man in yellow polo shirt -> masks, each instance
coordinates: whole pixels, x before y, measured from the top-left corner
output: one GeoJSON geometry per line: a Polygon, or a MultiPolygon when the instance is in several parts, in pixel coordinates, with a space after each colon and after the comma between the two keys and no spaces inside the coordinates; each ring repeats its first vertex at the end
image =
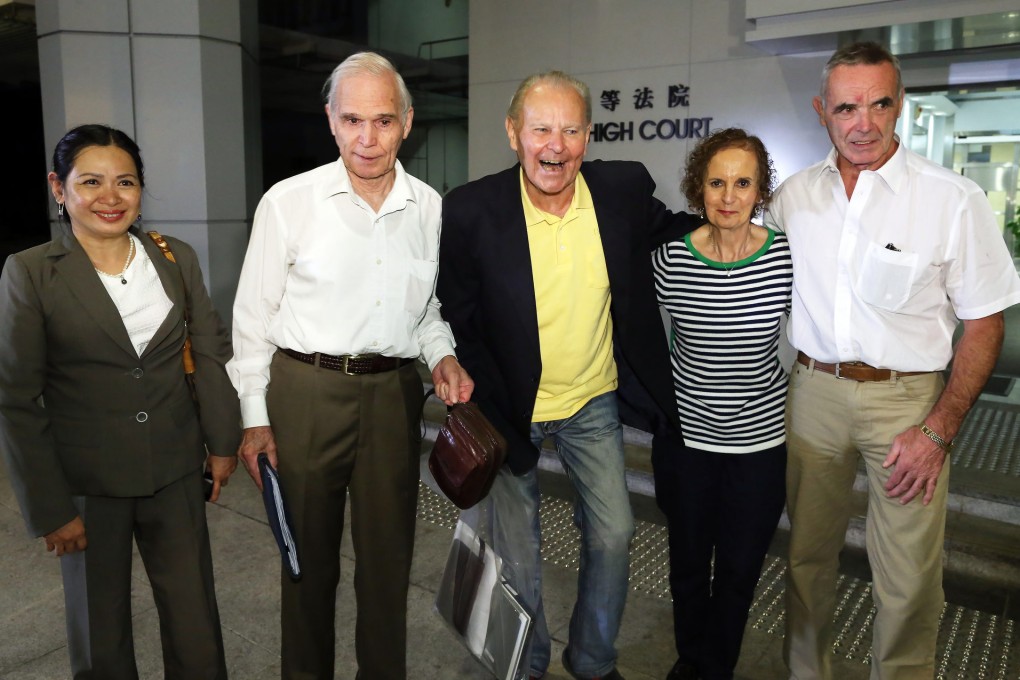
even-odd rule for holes
{"type": "Polygon", "coordinates": [[[672,214],[653,195],[654,183],[641,163],[583,161],[591,126],[591,98],[586,84],[556,70],[526,78],[512,97],[505,128],[520,165],[454,189],[444,200],[437,292],[445,319],[452,325],[461,364],[475,378],[475,401],[509,441],[507,466],[496,483],[519,501],[512,509],[497,508],[494,550],[516,566],[517,588],[536,613],[535,631],[527,666],[531,678],[542,677],[550,662],[550,641],[541,603],[539,493],[536,465],[543,440],[550,437],[577,493],[576,520],[582,533],[578,590],[562,664],[573,677],[619,679],[615,643],[627,593],[630,540],[635,529],[625,480],[621,420],[650,431],[679,427],[665,336],[655,297],[649,252],[671,232],[690,230],[688,214],[672,214]],[[503,537],[524,535],[528,541],[507,541],[503,537]]]}
{"type": "Polygon", "coordinates": [[[583,177],[579,173],[574,181],[573,199],[562,216],[547,212],[533,203],[527,195],[527,184],[522,173],[520,194],[526,222],[536,303],[542,369],[532,422],[558,421],[571,417],[593,398],[617,389],[617,371],[612,352],[612,323],[608,274],[591,196],[583,177]]]}

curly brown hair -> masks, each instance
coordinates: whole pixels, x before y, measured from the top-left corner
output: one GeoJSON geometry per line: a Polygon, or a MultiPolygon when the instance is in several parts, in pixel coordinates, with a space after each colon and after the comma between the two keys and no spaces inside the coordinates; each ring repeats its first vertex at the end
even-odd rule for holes
{"type": "Polygon", "coordinates": [[[680,187],[691,209],[702,214],[704,210],[704,183],[710,161],[720,151],[731,148],[740,148],[752,153],[757,159],[759,200],[752,212],[752,218],[760,214],[761,210],[770,203],[775,183],[775,169],[771,158],[761,140],[740,128],[726,128],[715,132],[704,138],[697,144],[688,157],[685,173],[680,187]]]}

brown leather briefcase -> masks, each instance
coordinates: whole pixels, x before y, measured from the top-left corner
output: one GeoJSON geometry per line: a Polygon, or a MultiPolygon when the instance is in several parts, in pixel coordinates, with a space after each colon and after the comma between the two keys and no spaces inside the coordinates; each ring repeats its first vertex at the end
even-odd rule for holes
{"type": "Polygon", "coordinates": [[[429,459],[429,468],[443,493],[459,508],[466,509],[478,503],[489,492],[498,471],[506,456],[507,444],[505,439],[483,414],[474,402],[452,405],[438,434],[429,459]]]}

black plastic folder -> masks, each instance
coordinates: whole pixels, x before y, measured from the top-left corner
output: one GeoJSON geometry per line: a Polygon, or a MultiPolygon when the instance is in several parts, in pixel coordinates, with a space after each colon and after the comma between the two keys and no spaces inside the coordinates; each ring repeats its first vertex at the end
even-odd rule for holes
{"type": "Polygon", "coordinates": [[[502,559],[463,522],[458,522],[446,567],[437,593],[435,609],[466,648],[493,676],[502,680],[516,680],[522,676],[521,661],[530,641],[533,622],[532,614],[516,591],[512,588],[502,574],[502,559]]]}
{"type": "Polygon", "coordinates": [[[519,677],[523,670],[520,666],[525,649],[530,640],[533,623],[533,616],[523,602],[519,595],[506,580],[501,578],[499,584],[492,591],[486,638],[480,661],[497,677],[507,680],[514,680],[519,677]]]}
{"type": "Polygon", "coordinates": [[[301,571],[296,543],[292,531],[290,518],[279,482],[278,472],[269,464],[268,456],[264,453],[260,453],[257,457],[258,466],[262,483],[262,495],[270,527],[279,547],[283,564],[293,582],[301,579],[301,571]]]}

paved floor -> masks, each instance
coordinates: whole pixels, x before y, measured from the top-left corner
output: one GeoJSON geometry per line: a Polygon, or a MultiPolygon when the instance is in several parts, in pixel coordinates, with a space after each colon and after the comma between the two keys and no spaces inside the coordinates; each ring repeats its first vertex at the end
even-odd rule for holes
{"type": "MultiPolygon", "coordinates": [[[[279,560],[256,489],[245,476],[238,476],[225,492],[221,503],[209,507],[219,601],[230,673],[233,679],[266,680],[279,677],[278,577],[279,560]]],[[[0,577],[0,678],[7,680],[51,680],[68,677],[63,621],[63,604],[58,561],[45,551],[41,542],[27,539],[8,483],[0,479],[0,577]]],[[[481,680],[488,677],[444,627],[432,607],[456,517],[455,508],[423,485],[409,600],[410,678],[481,680]]],[[[673,662],[670,607],[665,578],[665,532],[648,497],[634,496],[639,528],[632,552],[632,586],[619,643],[619,670],[630,680],[661,680],[673,662]]],[[[1020,625],[952,604],[945,613],[939,678],[992,678],[1014,680],[1020,676],[1020,625]]],[[[561,476],[543,474],[543,523],[546,533],[546,606],[557,660],[564,643],[571,605],[576,591],[576,553],[561,476]]],[[[737,676],[746,680],[779,680],[786,677],[781,660],[782,628],[782,559],[769,558],[749,622],[737,676]]],[[[866,583],[847,576],[839,585],[844,605],[842,633],[837,643],[837,677],[847,680],[867,679],[870,599],[866,583]]],[[[141,564],[136,558],[134,596],[136,651],[141,679],[162,678],[157,618],[141,564]]],[[[343,579],[338,605],[336,678],[353,678],[353,557],[348,541],[343,548],[343,579]]],[[[568,676],[556,662],[547,676],[551,680],[565,680],[568,676]]]]}
{"type": "MultiPolygon", "coordinates": [[[[279,677],[278,577],[280,560],[265,520],[260,497],[246,476],[239,476],[226,488],[221,503],[209,506],[218,594],[230,675],[233,679],[266,680],[279,677]]],[[[7,680],[50,680],[69,677],[63,622],[63,603],[58,561],[44,550],[42,542],[27,538],[8,482],[0,479],[0,578],[0,678],[7,680]]],[[[456,517],[455,508],[423,486],[409,601],[410,677],[480,679],[488,677],[449,633],[432,608],[456,517]]],[[[673,661],[669,599],[661,594],[661,581],[658,593],[631,591],[619,644],[621,672],[631,680],[662,679],[673,661]]],[[[133,605],[138,666],[142,679],[162,678],[157,618],[140,561],[135,557],[133,605]]],[[[576,571],[572,566],[547,562],[545,566],[547,614],[554,639],[554,659],[562,649],[575,589],[576,571]]],[[[353,634],[352,553],[346,538],[343,553],[343,578],[338,605],[336,678],[354,678],[353,634]]],[[[770,680],[783,677],[778,636],[751,628],[741,664],[743,677],[770,680]]],[[[546,676],[552,680],[568,678],[557,661],[546,676]]],[[[563,502],[553,498],[544,505],[555,513],[563,508],[563,502]]],[[[867,677],[864,667],[846,678],[867,677]]],[[[662,565],[667,557],[661,553],[654,558],[662,565]]],[[[561,561],[571,559],[560,549],[561,561]]],[[[648,500],[635,499],[639,507],[648,500]]]]}
{"type": "MultiPolygon", "coordinates": [[[[208,507],[220,609],[230,674],[234,680],[271,680],[279,677],[279,559],[257,490],[241,471],[217,504],[208,507]]],[[[0,655],[0,680],[54,680],[69,677],[63,618],[63,600],[58,560],[44,550],[42,541],[27,538],[4,468],[0,466],[0,655]]],[[[409,602],[410,678],[481,680],[488,678],[433,612],[433,603],[456,520],[455,508],[422,485],[409,602]]],[[[666,574],[665,530],[650,498],[637,493],[631,498],[640,524],[632,549],[632,586],[618,644],[620,670],[628,680],[662,680],[674,660],[671,617],[666,574]]],[[[1020,624],[1013,590],[1005,589],[980,605],[948,604],[942,619],[937,676],[940,680],[1017,680],[1020,676],[1020,624]]],[[[568,491],[561,475],[542,473],[546,609],[553,638],[553,659],[559,658],[576,589],[576,533],[569,520],[568,491]]],[[[768,558],[750,616],[737,675],[742,680],[781,680],[787,677],[781,660],[783,559],[768,558]]],[[[837,615],[836,677],[842,680],[863,680],[869,676],[867,658],[871,624],[870,594],[867,581],[852,577],[852,569],[839,582],[840,611],[837,615]]],[[[1020,457],[1014,456],[1020,436],[1020,421],[1004,419],[1000,408],[976,431],[996,444],[971,447],[981,452],[1004,451],[988,463],[977,460],[970,480],[957,478],[978,490],[981,503],[1008,496],[1013,504],[1020,488],[1020,457]]],[[[137,660],[142,680],[162,678],[157,616],[141,563],[135,558],[133,603],[137,660]]],[[[345,537],[338,608],[336,678],[346,680],[354,677],[353,630],[353,553],[345,537]]],[[[996,373],[1020,376],[1020,307],[1007,311],[1010,330],[996,373]]],[[[549,680],[568,679],[558,661],[549,669],[549,680]]],[[[1000,541],[1017,542],[1014,521],[1000,541]]],[[[782,554],[782,533],[775,542],[776,555],[782,554]]]]}

